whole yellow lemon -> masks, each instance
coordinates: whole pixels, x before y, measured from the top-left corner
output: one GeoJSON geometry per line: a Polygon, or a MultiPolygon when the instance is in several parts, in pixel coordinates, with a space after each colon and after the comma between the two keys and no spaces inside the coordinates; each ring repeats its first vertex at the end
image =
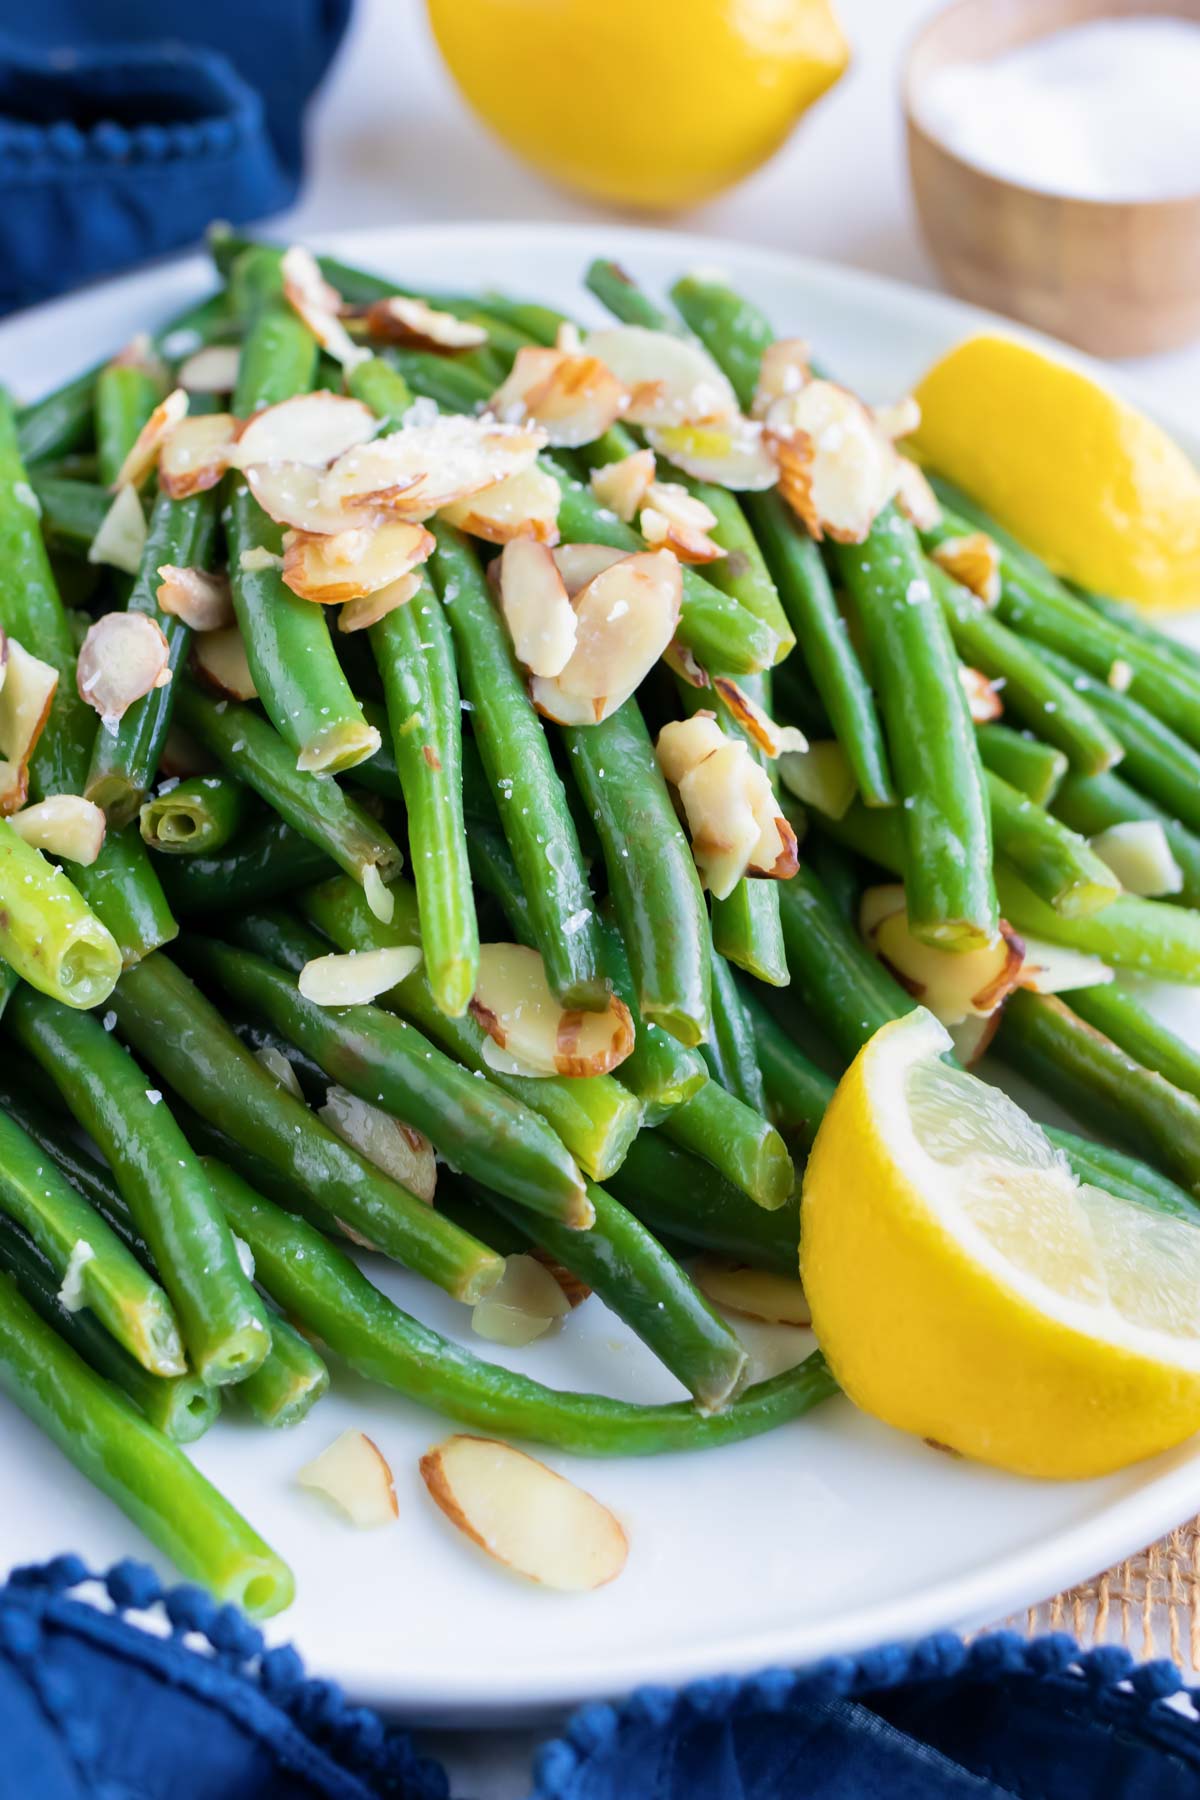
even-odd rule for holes
{"type": "Polygon", "coordinates": [[[511,148],[547,175],[602,199],[649,209],[672,209],[696,203],[747,174],[779,148],[800,115],[837,80],[848,62],[848,49],[829,0],[429,0],[429,16],[440,48],[467,101],[511,148]]]}

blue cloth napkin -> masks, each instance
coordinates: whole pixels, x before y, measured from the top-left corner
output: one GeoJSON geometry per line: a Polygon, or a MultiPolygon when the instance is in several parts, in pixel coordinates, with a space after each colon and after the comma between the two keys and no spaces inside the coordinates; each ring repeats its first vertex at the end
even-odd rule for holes
{"type": "Polygon", "coordinates": [[[352,0],[38,0],[0,13],[8,28],[0,33],[0,313],[198,240],[214,217],[241,223],[278,211],[294,198],[301,178],[304,112],[345,31],[352,0]]]}
{"type": "MultiPolygon", "coordinates": [[[[1000,1632],[966,1645],[951,1633],[820,1663],[809,1669],[698,1683],[679,1692],[644,1688],[622,1704],[586,1706],[537,1754],[529,1800],[925,1800],[1195,1800],[1200,1793],[1200,1722],[1167,1701],[1184,1690],[1179,1672],[1168,1662],[1135,1665],[1127,1651],[1112,1647],[1083,1652],[1065,1635],[1026,1640],[1000,1632]]],[[[16,1571],[0,1594],[0,1800],[449,1800],[445,1772],[370,1710],[350,1706],[333,1683],[308,1679],[294,1650],[263,1647],[262,1635],[237,1612],[189,1586],[165,1590],[147,1567],[128,1561],[93,1579],[77,1556],[62,1556],[46,1566],[16,1571]]]]}

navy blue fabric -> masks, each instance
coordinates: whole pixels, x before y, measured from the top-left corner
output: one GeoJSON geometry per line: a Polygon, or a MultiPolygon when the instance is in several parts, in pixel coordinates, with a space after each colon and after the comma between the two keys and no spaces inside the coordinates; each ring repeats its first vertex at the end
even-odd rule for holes
{"type": "MultiPolygon", "coordinates": [[[[1167,1702],[1184,1684],[1170,1663],[1136,1664],[1119,1648],[1084,1651],[1064,1635],[1031,1641],[999,1632],[967,1645],[950,1633],[823,1662],[807,1670],[697,1683],[678,1692],[644,1688],[619,1705],[585,1706],[537,1756],[530,1800],[925,1800],[1196,1800],[1200,1793],[1200,1723],[1167,1702]]],[[[42,1568],[16,1571],[0,1594],[0,1800],[418,1800],[449,1800],[445,1773],[370,1711],[349,1705],[334,1684],[307,1678],[294,1650],[264,1649],[262,1635],[237,1612],[189,1586],[165,1590],[150,1569],[129,1561],[94,1579],[77,1557],[65,1556],[42,1568]],[[169,1632],[147,1630],[130,1612],[163,1618],[169,1632]]]]}
{"type": "Polygon", "coordinates": [[[305,105],[329,66],[348,21],[352,0],[36,0],[16,11],[11,2],[0,13],[0,312],[32,302],[196,240],[215,217],[241,224],[279,210],[294,198],[301,176],[305,105]]]}

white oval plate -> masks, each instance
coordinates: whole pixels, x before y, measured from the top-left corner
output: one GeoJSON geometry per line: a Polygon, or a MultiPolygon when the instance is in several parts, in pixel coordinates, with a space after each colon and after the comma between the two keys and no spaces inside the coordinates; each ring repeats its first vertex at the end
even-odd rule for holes
{"type": "MultiPolygon", "coordinates": [[[[453,1427],[399,1399],[339,1374],[335,1392],[294,1432],[269,1434],[229,1416],[195,1448],[195,1460],[294,1566],[299,1597],[270,1636],[295,1640],[315,1671],[341,1681],[354,1697],[431,1721],[504,1723],[586,1697],[812,1658],[945,1627],[992,1622],[1132,1553],[1200,1508],[1200,1455],[1192,1445],[1105,1480],[1073,1485],[1029,1482],[965,1463],[874,1424],[840,1399],[775,1435],[712,1454],[599,1463],[550,1453],[546,1460],[600,1496],[626,1524],[632,1549],[626,1571],[612,1586],[584,1598],[552,1595],[509,1578],[455,1532],[427,1499],[417,1473],[418,1456],[453,1427]],[[401,1517],[392,1529],[358,1534],[293,1485],[295,1470],[352,1423],[375,1437],[394,1468],[401,1517]]],[[[868,398],[899,398],[929,361],[970,330],[996,321],[954,301],[847,270],[709,240],[629,229],[487,224],[364,233],[328,241],[328,249],[413,285],[465,290],[489,285],[597,317],[578,280],[592,255],[614,255],[657,292],[688,267],[717,264],[765,308],[781,335],[802,334],[868,398]]],[[[0,377],[21,395],[35,395],[207,290],[207,264],[197,256],[42,308],[0,327],[0,377]]],[[[160,1562],[118,1511],[89,1487],[14,1408],[0,1416],[7,1481],[2,1557],[16,1564],[75,1548],[97,1567],[128,1553],[160,1562]]],[[[654,1401],[678,1396],[674,1382],[593,1298],[561,1336],[501,1359],[548,1382],[654,1401]]],[[[468,1338],[460,1308],[397,1269],[376,1265],[372,1276],[430,1324],[468,1338]]],[[[796,1360],[798,1334],[750,1328],[765,1374],[796,1360]]],[[[1155,1003],[1200,1042],[1200,999],[1161,989],[1155,1003]]]]}

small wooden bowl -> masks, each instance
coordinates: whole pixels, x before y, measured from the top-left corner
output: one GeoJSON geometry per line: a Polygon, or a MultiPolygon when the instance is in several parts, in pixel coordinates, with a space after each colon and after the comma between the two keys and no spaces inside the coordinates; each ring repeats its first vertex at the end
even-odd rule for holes
{"type": "Polygon", "coordinates": [[[947,285],[961,297],[1016,318],[1101,356],[1132,356],[1176,348],[1200,336],[1200,175],[1193,196],[1146,202],[1102,202],[1050,195],[985,172],[957,156],[922,123],[918,104],[923,84],[934,70],[948,63],[983,61],[1035,39],[1094,19],[1165,14],[1200,23],[1200,0],[956,0],[925,27],[910,48],[903,82],[910,174],[920,223],[931,253],[947,285]]]}

